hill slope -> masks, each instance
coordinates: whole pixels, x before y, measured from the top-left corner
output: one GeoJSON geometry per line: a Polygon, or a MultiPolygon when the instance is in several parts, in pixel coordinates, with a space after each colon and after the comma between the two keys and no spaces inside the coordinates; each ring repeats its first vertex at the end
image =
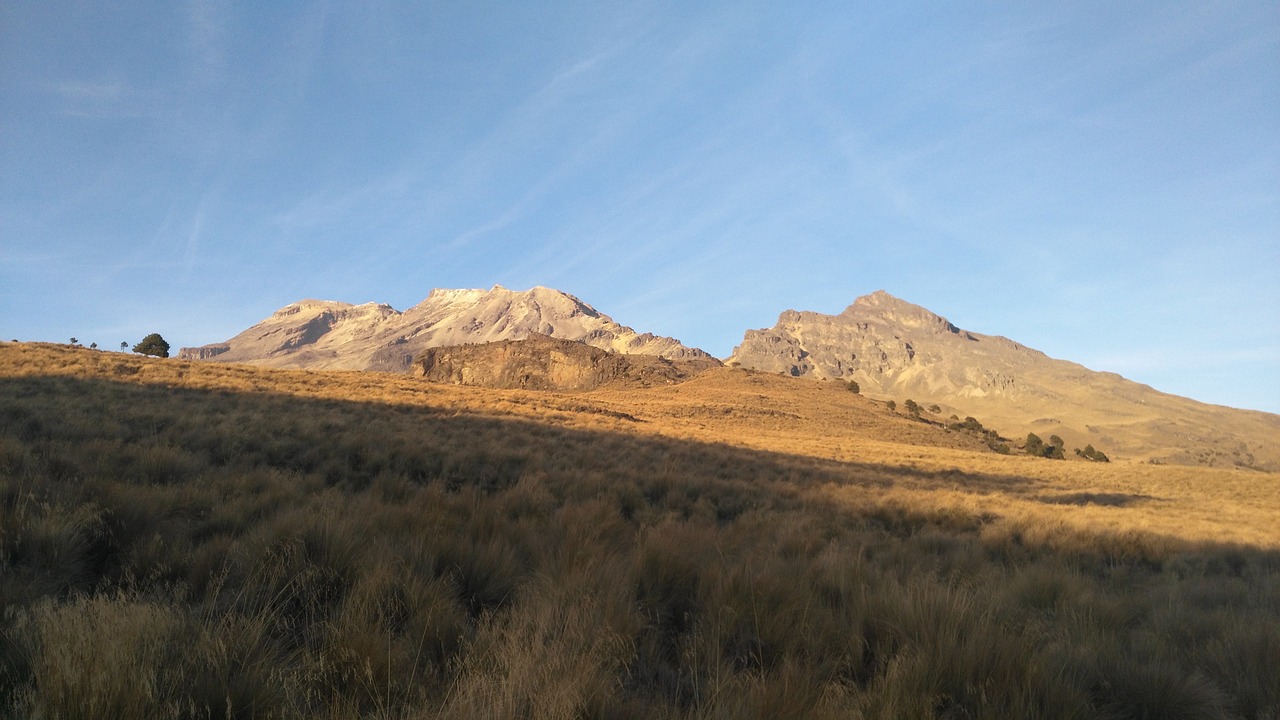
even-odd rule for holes
{"type": "Polygon", "coordinates": [[[721,718],[1032,717],[1050,720],[1098,717],[1272,718],[1280,709],[1273,669],[1280,644],[1279,551],[1280,475],[1239,470],[1051,460],[961,448],[955,433],[914,421],[837,385],[718,367],[679,385],[573,394],[453,386],[398,374],[301,371],[141,357],[62,346],[0,343],[0,715],[17,717],[408,717],[447,720],[532,716],[696,720],[721,718]]]}
{"type": "Polygon", "coordinates": [[[1055,359],[1006,338],[962,330],[935,313],[880,291],[860,298],[838,315],[789,310],[782,313],[774,328],[748,331],[728,362],[755,369],[817,379],[853,379],[869,396],[940,405],[943,415],[974,416],[1010,437],[1059,434],[1072,446],[1092,444],[1110,454],[1160,462],[1280,469],[1280,416],[1205,404],[1160,392],[1112,373],[1096,372],[1075,363],[1055,359]]]}
{"type": "MultiPolygon", "coordinates": [[[[926,492],[928,504],[957,502],[969,510],[1009,511],[1011,502],[1023,510],[1043,511],[1045,498],[1084,492],[1128,496],[1133,502],[1106,509],[1103,519],[1117,527],[1138,527],[1188,539],[1240,542],[1280,548],[1273,520],[1280,494],[1280,474],[1231,469],[1147,465],[1119,460],[1105,465],[1069,457],[1066,461],[993,453],[980,438],[917,421],[839,385],[726,367],[712,368],[676,384],[647,387],[606,387],[590,392],[571,393],[461,386],[430,382],[408,375],[313,372],[146,357],[48,344],[0,343],[0,382],[17,389],[28,378],[84,383],[104,382],[192,392],[219,397],[240,397],[244,408],[282,398],[320,407],[339,402],[398,411],[413,407],[433,418],[468,417],[532,428],[554,427],[606,435],[623,442],[653,437],[710,447],[718,453],[742,450],[749,458],[765,452],[784,464],[796,462],[802,472],[836,473],[870,493],[871,487],[896,495],[926,492]]],[[[517,434],[497,433],[489,452],[498,454],[510,444],[531,441],[517,434]]],[[[0,424],[21,434],[31,429],[21,416],[0,414],[0,424]]],[[[420,442],[415,426],[423,416],[412,415],[404,430],[420,442]]],[[[77,407],[102,409],[85,398],[58,412],[71,412],[77,407]]],[[[280,419],[283,424],[317,422],[311,417],[280,419]]],[[[377,446],[377,435],[361,430],[359,436],[377,446]]],[[[270,436],[262,436],[249,444],[271,446],[270,436]]],[[[165,412],[185,413],[180,402],[165,412]]],[[[199,428],[198,416],[181,422],[199,428]]],[[[226,425],[238,439],[245,431],[226,425]]]]}
{"type": "Polygon", "coordinates": [[[566,340],[575,340],[619,353],[654,355],[676,360],[711,360],[711,355],[682,345],[677,340],[638,332],[621,325],[570,294],[542,287],[516,292],[497,285],[489,291],[434,289],[423,302],[402,312],[385,305],[371,303],[359,305],[330,301],[305,300],[282,308],[268,318],[223,343],[181,349],[179,358],[249,363],[273,367],[363,370],[408,372],[414,357],[426,348],[522,339],[535,332],[566,340]]]}

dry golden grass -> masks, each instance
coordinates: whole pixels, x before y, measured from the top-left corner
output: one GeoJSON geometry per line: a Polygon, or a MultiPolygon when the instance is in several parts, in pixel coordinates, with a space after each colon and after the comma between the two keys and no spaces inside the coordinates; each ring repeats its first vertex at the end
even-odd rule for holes
{"type": "MultiPolygon", "coordinates": [[[[896,476],[891,490],[878,491],[894,502],[940,508],[952,506],[1032,522],[1117,532],[1142,531],[1186,539],[1241,543],[1268,548],[1280,547],[1280,474],[1243,470],[1126,462],[1096,463],[1076,459],[1069,451],[1066,462],[991,452],[973,436],[923,424],[844,390],[843,385],[726,369],[708,373],[678,387],[592,395],[604,406],[643,419],[661,434],[848,463],[877,465],[896,476]]],[[[831,488],[834,496],[864,495],[866,488],[831,488]]]]}
{"type": "Polygon", "coordinates": [[[1069,456],[1065,462],[991,452],[977,437],[918,422],[877,402],[846,391],[845,386],[728,368],[713,370],[680,385],[648,389],[571,394],[495,390],[425,383],[406,376],[368,373],[273,370],[246,366],[150,359],[50,345],[5,345],[0,376],[61,375],[234,392],[260,392],[527,419],[557,426],[630,435],[650,435],[721,444],[865,467],[893,477],[889,485],[831,487],[833,498],[873,492],[895,503],[989,513],[1018,520],[1116,532],[1148,532],[1186,539],[1241,543],[1268,548],[1280,547],[1280,473],[1129,462],[1092,463],[1069,456]]]}
{"type": "Polygon", "coordinates": [[[972,436],[913,420],[837,386],[723,369],[670,388],[571,395],[438,386],[401,376],[276,370],[142,358],[56,346],[0,345],[0,717],[666,718],[797,717],[1274,718],[1280,716],[1280,564],[1276,474],[997,455],[972,436]]]}

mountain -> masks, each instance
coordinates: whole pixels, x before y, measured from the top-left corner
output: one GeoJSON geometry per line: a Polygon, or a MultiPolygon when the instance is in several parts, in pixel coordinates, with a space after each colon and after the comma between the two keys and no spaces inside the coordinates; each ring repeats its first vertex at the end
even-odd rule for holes
{"type": "Polygon", "coordinates": [[[869,397],[940,406],[938,416],[972,416],[1009,437],[1021,439],[1031,431],[1047,439],[1052,433],[1061,436],[1070,448],[1090,444],[1114,457],[1183,464],[1230,465],[1280,470],[1280,416],[1205,404],[1155,390],[1112,373],[1096,372],[1078,364],[1053,358],[1006,338],[963,330],[931,311],[880,291],[860,298],[838,315],[786,310],[773,328],[748,331],[727,362],[731,365],[816,379],[855,380],[869,397]]]}
{"type": "Polygon", "coordinates": [[[543,286],[517,292],[496,285],[491,289],[433,290],[424,301],[402,312],[383,304],[354,305],[342,302],[307,300],[291,304],[225,342],[179,350],[180,358],[248,363],[274,367],[365,370],[408,372],[414,358],[428,348],[523,339],[536,332],[560,339],[579,341],[604,350],[627,354],[652,355],[674,360],[715,360],[703,351],[685,346],[675,339],[637,332],[619,324],[576,297],[543,286]]]}
{"type": "Polygon", "coordinates": [[[680,383],[709,368],[720,366],[719,361],[711,358],[696,360],[673,360],[653,355],[613,353],[578,341],[562,340],[534,332],[522,340],[504,341],[428,348],[414,360],[413,373],[430,381],[505,389],[585,391],[601,388],[643,388],[680,383]]]}

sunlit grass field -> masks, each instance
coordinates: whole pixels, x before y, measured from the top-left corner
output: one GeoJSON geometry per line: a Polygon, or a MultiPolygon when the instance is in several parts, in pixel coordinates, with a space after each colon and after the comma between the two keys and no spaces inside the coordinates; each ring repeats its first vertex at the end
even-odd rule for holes
{"type": "Polygon", "coordinates": [[[55,346],[2,344],[0,365],[0,712],[18,718],[1279,718],[1280,702],[1280,476],[1264,473],[997,455],[976,438],[905,417],[839,386],[724,369],[672,387],[568,395],[439,386],[402,376],[286,371],[143,358],[55,346]]]}

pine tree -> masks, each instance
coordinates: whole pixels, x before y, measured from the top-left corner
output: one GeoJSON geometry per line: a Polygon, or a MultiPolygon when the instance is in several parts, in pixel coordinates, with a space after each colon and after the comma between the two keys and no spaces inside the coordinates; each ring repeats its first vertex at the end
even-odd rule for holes
{"type": "Polygon", "coordinates": [[[169,357],[169,353],[170,345],[157,333],[153,333],[148,335],[139,343],[132,348],[133,352],[158,357],[165,358],[169,357]]]}
{"type": "Polygon", "coordinates": [[[904,403],[904,408],[915,418],[919,418],[920,408],[918,404],[913,399],[907,399],[904,403]]]}

